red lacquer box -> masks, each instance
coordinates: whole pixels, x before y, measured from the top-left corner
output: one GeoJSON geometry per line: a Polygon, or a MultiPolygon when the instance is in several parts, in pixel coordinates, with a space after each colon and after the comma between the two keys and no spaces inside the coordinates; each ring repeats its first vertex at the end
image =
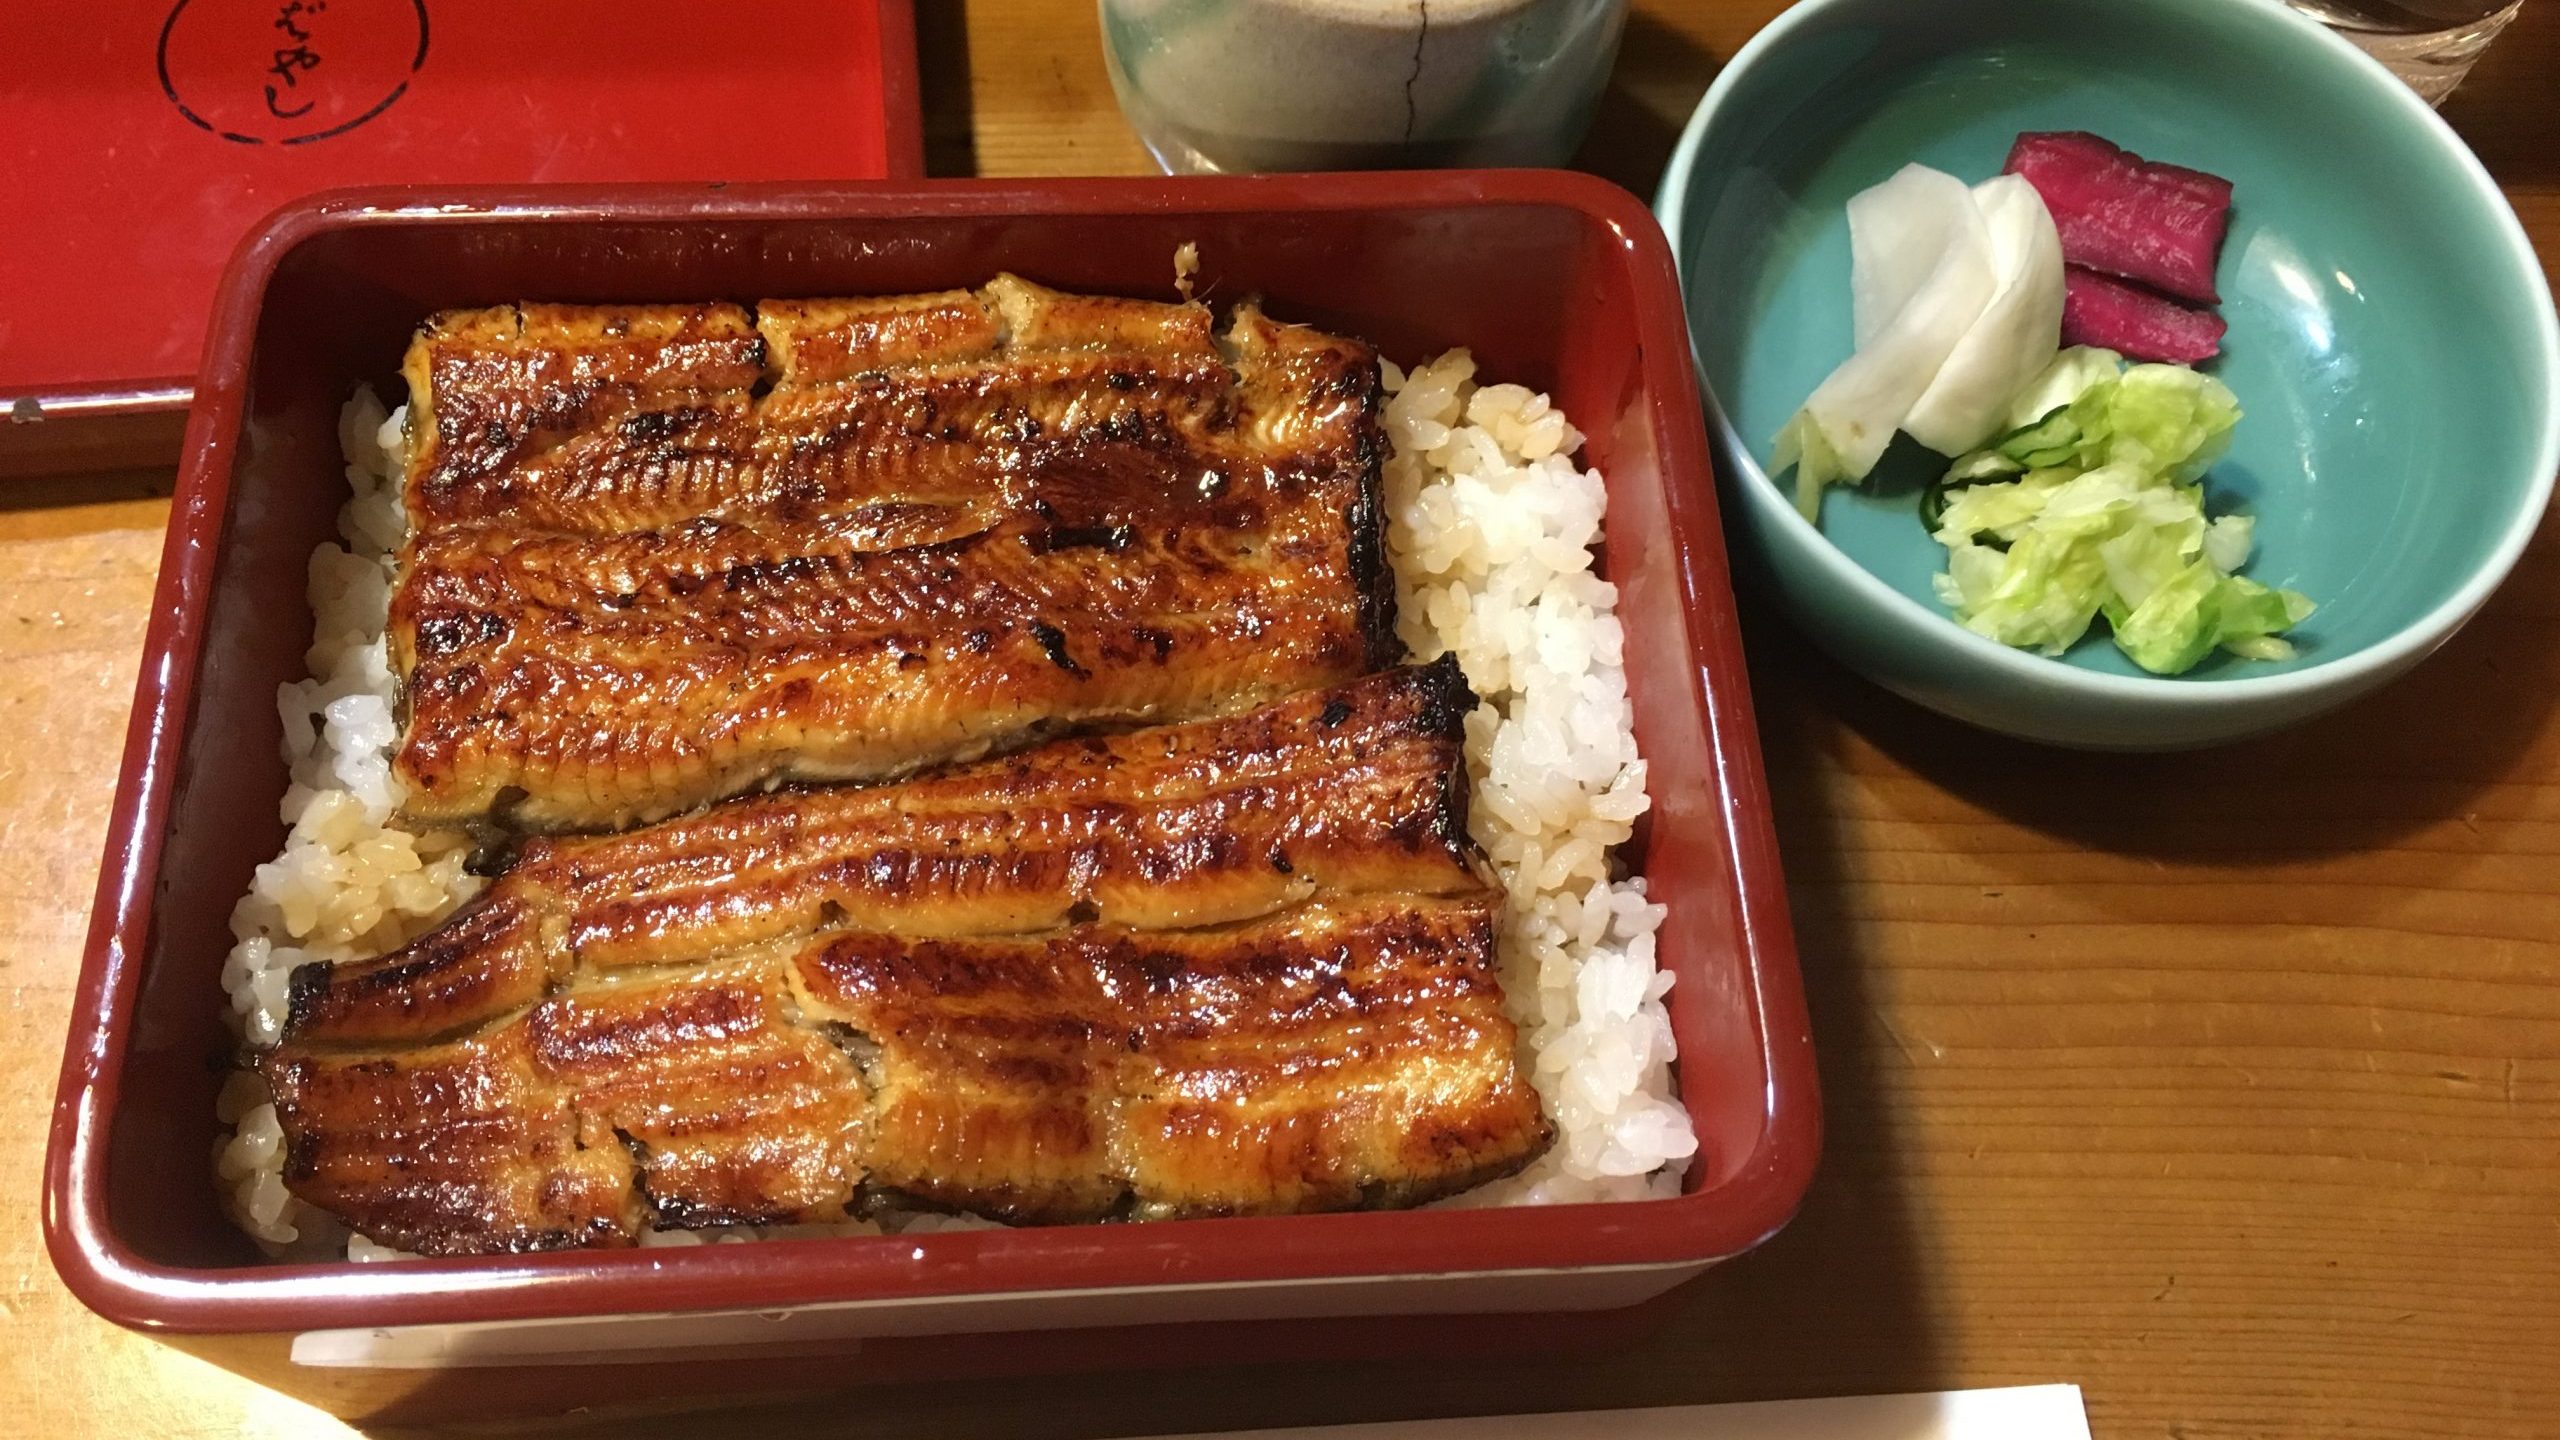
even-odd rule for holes
{"type": "Polygon", "coordinates": [[[832,181],[921,176],[922,149],[911,0],[771,0],[746,8],[660,0],[547,0],[534,4],[429,4],[427,0],[123,0],[123,4],[13,6],[0,98],[11,163],[1,174],[0,476],[166,461],[174,452],[223,261],[261,218],[298,196],[349,185],[767,180],[832,181]]]}
{"type": "Polygon", "coordinates": [[[1819,1149],[1814,1072],[1682,314],[1669,252],[1641,203],[1596,179],[1546,171],[1390,175],[850,185],[344,192],[284,211],[239,252],[219,289],[50,1137],[46,1218],[52,1257],[73,1289],[96,1309],[351,1415],[487,1413],[581,1404],[607,1372],[616,1403],[753,1388],[777,1356],[840,1353],[837,1379],[1404,1350],[1479,1338],[1488,1326],[1384,1324],[1375,1317],[1589,1311],[1629,1306],[1767,1238],[1796,1208],[1819,1149]],[[1186,1221],[383,1264],[269,1265],[220,1216],[208,1162],[226,1036],[219,979],[231,904],[281,840],[276,686],[303,673],[305,563],[344,497],[335,415],[357,382],[389,386],[411,328],[430,311],[527,299],[594,302],[909,292],[979,283],[1001,268],[1065,288],[1169,296],[1176,247],[1198,244],[1200,287],[1213,303],[1260,295],[1276,315],[1361,335],[1402,360],[1469,345],[1485,375],[1547,389],[1583,428],[1609,489],[1607,573],[1621,588],[1630,684],[1655,801],[1639,860],[1670,912],[1659,942],[1699,1153],[1678,1199],[1609,1205],[1186,1221]]]}

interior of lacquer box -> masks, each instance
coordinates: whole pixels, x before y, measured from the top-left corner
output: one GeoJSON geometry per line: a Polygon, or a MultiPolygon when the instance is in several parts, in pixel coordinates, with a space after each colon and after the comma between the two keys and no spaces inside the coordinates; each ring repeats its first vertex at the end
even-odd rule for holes
{"type": "MultiPolygon", "coordinates": [[[[1590,435],[1587,456],[1610,480],[1608,574],[1622,586],[1637,723],[1655,801],[1640,859],[1670,911],[1661,952],[1682,979],[1671,995],[1685,1091],[1702,1139],[1689,1190],[1721,1185],[1754,1149],[1768,1120],[1769,1079],[1723,811],[1728,802],[1710,744],[1650,404],[1694,405],[1688,390],[1657,398],[1644,386],[1623,239],[1567,205],[1519,205],[1328,212],[571,221],[545,218],[375,220],[306,237],[278,259],[247,370],[239,452],[220,534],[200,671],[183,729],[182,765],[154,887],[154,919],[122,1073],[106,1182],[111,1230],[145,1264],[221,1268],[255,1264],[256,1252],[219,1214],[209,1170],[214,1098],[230,1046],[218,982],[232,903],[282,839],[276,686],[301,676],[311,620],[302,594],[307,555],[333,532],[343,491],[336,410],[358,381],[396,391],[395,370],[412,326],[436,309],[534,299],[577,302],[767,298],[912,291],[975,284],[1001,268],[1059,287],[1171,298],[1175,247],[1198,244],[1200,293],[1215,305],[1260,295],[1275,315],[1361,335],[1404,364],[1457,344],[1473,348],[1483,377],[1546,389],[1590,435]]],[[[1663,373],[1686,375],[1685,354],[1663,373]]]]}

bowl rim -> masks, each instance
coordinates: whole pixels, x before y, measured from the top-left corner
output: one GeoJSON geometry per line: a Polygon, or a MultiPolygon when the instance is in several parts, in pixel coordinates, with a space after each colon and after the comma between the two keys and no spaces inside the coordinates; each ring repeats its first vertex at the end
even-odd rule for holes
{"type": "Polygon", "coordinates": [[[1036,1296],[1651,1271],[1687,1273],[1754,1247],[1785,1226],[1801,1202],[1820,1154],[1819,1084],[1724,553],[1705,432],[1686,365],[1675,271],[1662,234],[1640,198],[1587,174],[1518,170],[1303,176],[386,188],[328,192],[284,207],[243,241],[221,283],[166,544],[48,1131],[42,1221],[50,1259],[72,1293],[110,1321],[160,1332],[227,1333],[1036,1296]],[[1687,663],[1666,682],[1693,688],[1725,799],[1706,820],[1721,830],[1741,947],[1735,990],[1766,1080],[1751,1102],[1761,1124],[1725,1179],[1671,1198],[1592,1204],[1169,1221],[1138,1226],[940,1232],[917,1236],[447,1259],[214,1266],[147,1257],[127,1242],[108,1211],[109,1157],[185,724],[204,653],[201,630],[242,430],[254,338],[279,264],[314,237],[359,228],[818,221],[879,218],[1377,213],[1525,208],[1566,212],[1624,268],[1668,512],[1675,532],[1695,539],[1675,552],[1669,625],[1685,626],[1687,663]]]}
{"type": "MultiPolygon", "coordinates": [[[[1710,422],[1739,466],[1729,490],[1740,492],[1756,523],[1778,526],[1774,540],[1806,553],[1832,583],[1843,585],[1907,632],[2004,681],[2082,692],[2086,697],[2168,709],[2208,708],[2235,701],[2275,702],[2329,692],[2354,693],[2412,666],[2450,638],[2509,576],[2539,529],[2560,477],[2560,315],[2536,251],[2505,192],[2445,119],[2377,60],[2284,0],[2214,5],[2233,25],[2257,25],[2272,45],[2304,44],[2420,131],[2484,202],[2507,261],[2524,275],[2541,365],[2540,430],[2525,494],[2491,550],[2454,591],[2419,618],[2371,643],[2329,660],[2276,674],[2209,677],[2109,674],[1982,637],[1889,584],[1849,556],[1785,497],[1724,407],[1697,351],[1698,325],[1691,319],[1692,356],[1710,422]]],[[[1655,209],[1683,275],[1684,303],[1691,180],[1710,127],[1750,70],[1833,11],[1878,0],[1798,0],[1733,54],[1685,123],[1656,195],[1655,209]]],[[[2112,6],[2142,5],[2184,16],[2200,13],[2196,0],[2106,0],[2112,6]]],[[[1982,0],[2031,7],[2041,0],[1982,0]]]]}

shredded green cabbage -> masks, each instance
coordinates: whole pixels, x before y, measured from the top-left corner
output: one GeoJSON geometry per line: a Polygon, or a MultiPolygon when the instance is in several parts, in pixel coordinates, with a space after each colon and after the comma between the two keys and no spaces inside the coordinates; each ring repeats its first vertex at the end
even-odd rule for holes
{"type": "Polygon", "coordinates": [[[2182,365],[2143,364],[2126,368],[2112,352],[2082,347],[2063,352],[2022,394],[2005,435],[1953,463],[1933,500],[1935,537],[1949,549],[1948,571],[1936,580],[1936,592],[1967,628],[2008,645],[2059,655],[2103,615],[2118,647],[2148,672],[2177,675],[2220,648],[2247,659],[2283,659],[2294,653],[2282,635],[2313,612],[2308,598],[2239,576],[2252,546],[2252,521],[2237,515],[2208,520],[2199,477],[2225,450],[2242,412],[2228,387],[2182,365]]]}

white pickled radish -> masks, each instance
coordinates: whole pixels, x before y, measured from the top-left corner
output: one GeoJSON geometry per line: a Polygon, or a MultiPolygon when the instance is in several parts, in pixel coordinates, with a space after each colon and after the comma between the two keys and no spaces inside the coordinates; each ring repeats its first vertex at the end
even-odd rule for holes
{"type": "Polygon", "coordinates": [[[1861,479],[1870,471],[1956,346],[1988,306],[1997,287],[1991,238],[1971,189],[1955,177],[1915,164],[1853,198],[1848,205],[1852,244],[1854,328],[1864,336],[1856,352],[1821,384],[1778,437],[1774,469],[1797,468],[1799,505],[1810,519],[1817,512],[1822,489],[1835,481],[1861,479]]]}
{"type": "Polygon", "coordinates": [[[1933,451],[1950,456],[1966,455],[2002,433],[2013,401],[2057,356],[2064,299],[2064,258],[2057,228],[2041,196],[2023,176],[2004,175],[1975,186],[1972,193],[1989,235],[1998,287],[1985,309],[1951,351],[1928,388],[1902,420],[1900,428],[1933,451]]]}
{"type": "Polygon", "coordinates": [[[1864,350],[1907,308],[1939,268],[1950,243],[1963,240],[1968,228],[1954,202],[1956,177],[1915,164],[1852,198],[1848,205],[1852,252],[1853,349],[1864,350]]]}

